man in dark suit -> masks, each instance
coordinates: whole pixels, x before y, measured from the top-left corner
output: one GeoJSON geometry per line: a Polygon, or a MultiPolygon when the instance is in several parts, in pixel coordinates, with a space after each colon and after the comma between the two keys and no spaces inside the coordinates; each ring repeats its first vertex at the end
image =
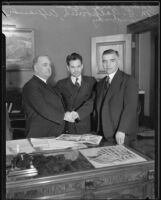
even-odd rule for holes
{"type": "Polygon", "coordinates": [[[110,49],[104,51],[102,57],[103,68],[106,72],[108,76],[100,80],[97,84],[96,90],[95,109],[96,128],[98,133],[103,135],[105,139],[112,143],[125,144],[129,145],[135,139],[137,130],[138,122],[138,88],[137,84],[135,80],[132,76],[125,73],[119,70],[119,55],[117,51],[110,49]]]}
{"type": "Polygon", "coordinates": [[[95,78],[87,76],[82,75],[83,65],[82,56],[76,53],[72,53],[72,54],[67,56],[66,60],[67,64],[67,70],[69,71],[70,75],[69,77],[58,81],[56,85],[56,87],[59,91],[61,94],[63,98],[67,114],[64,119],[66,120],[65,130],[65,133],[76,134],[80,134],[87,133],[91,132],[91,115],[93,111],[93,105],[94,101],[93,90],[96,83],[96,82],[95,78]]]}
{"type": "Polygon", "coordinates": [[[34,76],[24,85],[22,95],[22,100],[26,117],[26,127],[27,137],[31,138],[42,137],[57,136],[61,134],[64,126],[64,120],[63,122],[64,114],[64,109],[63,104],[61,100],[61,96],[47,84],[47,79],[52,75],[51,61],[48,56],[39,56],[34,59],[33,64],[34,76]]]}

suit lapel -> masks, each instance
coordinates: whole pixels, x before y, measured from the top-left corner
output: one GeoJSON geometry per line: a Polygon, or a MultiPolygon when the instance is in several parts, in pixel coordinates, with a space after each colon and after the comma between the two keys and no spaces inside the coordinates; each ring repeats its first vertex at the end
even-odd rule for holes
{"type": "Polygon", "coordinates": [[[77,105],[77,104],[81,99],[81,97],[84,97],[84,93],[86,90],[86,84],[87,86],[86,82],[87,83],[86,79],[82,76],[81,86],[78,88],[75,87],[75,92],[73,98],[73,105],[72,103],[74,109],[77,105]]]}
{"type": "Polygon", "coordinates": [[[36,76],[34,74],[33,78],[36,82],[40,82],[38,83],[40,84],[44,87],[48,87],[46,83],[36,76]]]}
{"type": "Polygon", "coordinates": [[[87,82],[83,76],[82,77],[81,85],[77,92],[77,96],[79,93],[79,96],[83,96],[83,94],[86,88],[86,84],[87,82]]]}
{"type": "Polygon", "coordinates": [[[67,80],[67,87],[69,90],[70,95],[73,96],[77,90],[77,89],[73,83],[70,77],[68,77],[67,80]]]}
{"type": "Polygon", "coordinates": [[[111,83],[106,96],[105,101],[110,99],[113,95],[113,94],[117,93],[120,87],[122,80],[122,74],[120,70],[118,70],[113,79],[111,83]]]}
{"type": "MultiPolygon", "coordinates": [[[[122,72],[119,70],[118,70],[113,79],[111,83],[105,98],[105,101],[107,101],[116,93],[117,93],[120,87],[122,80],[122,72]]],[[[106,78],[105,76],[103,79],[102,78],[98,84],[97,91],[97,105],[98,111],[102,103],[104,96],[103,98],[104,94],[104,86],[106,78]]]]}
{"type": "Polygon", "coordinates": [[[105,76],[104,78],[99,81],[101,82],[98,82],[97,91],[97,103],[98,111],[100,106],[101,106],[104,94],[104,86],[106,78],[105,76]]]}
{"type": "Polygon", "coordinates": [[[67,86],[69,94],[70,101],[71,103],[70,102],[71,107],[70,105],[71,109],[72,109],[75,102],[76,96],[77,98],[78,90],[74,84],[73,85],[72,81],[70,77],[68,77],[67,82],[67,86]]]}
{"type": "Polygon", "coordinates": [[[50,86],[50,85],[44,82],[36,76],[34,74],[33,79],[35,80],[41,84],[42,86],[43,87],[50,91],[51,93],[52,94],[56,97],[54,98],[59,97],[62,103],[64,108],[65,108],[65,106],[63,102],[61,94],[50,86]]]}

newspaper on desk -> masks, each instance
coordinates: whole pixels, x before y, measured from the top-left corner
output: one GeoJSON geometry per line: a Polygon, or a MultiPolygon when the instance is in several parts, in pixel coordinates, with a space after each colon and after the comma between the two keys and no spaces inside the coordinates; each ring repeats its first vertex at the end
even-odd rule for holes
{"type": "Polygon", "coordinates": [[[15,155],[19,153],[25,152],[26,153],[31,153],[35,152],[35,150],[30,143],[28,139],[20,139],[18,140],[14,140],[6,141],[6,155],[15,155]]]}
{"type": "Polygon", "coordinates": [[[83,144],[80,144],[76,142],[72,141],[60,141],[55,139],[57,138],[31,138],[30,140],[34,148],[39,148],[41,150],[56,150],[65,149],[69,148],[74,149],[87,148],[87,146],[83,144]]]}
{"type": "Polygon", "coordinates": [[[72,141],[78,142],[81,143],[87,143],[95,145],[98,145],[102,139],[102,136],[91,134],[73,135],[75,134],[61,134],[60,136],[56,138],[57,140],[72,141]]]}
{"type": "Polygon", "coordinates": [[[146,159],[135,153],[129,149],[122,145],[113,145],[115,146],[110,146],[94,148],[79,150],[86,158],[95,168],[99,168],[103,167],[119,165],[126,164],[141,162],[146,161],[146,159]]]}

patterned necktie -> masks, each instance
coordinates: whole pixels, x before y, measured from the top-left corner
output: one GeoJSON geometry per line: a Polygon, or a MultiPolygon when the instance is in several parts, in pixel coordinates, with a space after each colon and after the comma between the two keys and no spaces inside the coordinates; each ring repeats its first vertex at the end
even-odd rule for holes
{"type": "Polygon", "coordinates": [[[106,78],[106,82],[107,90],[109,88],[110,82],[109,84],[110,77],[108,75],[106,78]]]}
{"type": "Polygon", "coordinates": [[[105,81],[104,88],[104,96],[105,96],[108,90],[110,85],[109,81],[110,77],[108,76],[107,76],[105,81]]]}
{"type": "Polygon", "coordinates": [[[79,82],[77,81],[80,79],[76,78],[75,87],[76,85],[78,89],[80,86],[79,82]]]}

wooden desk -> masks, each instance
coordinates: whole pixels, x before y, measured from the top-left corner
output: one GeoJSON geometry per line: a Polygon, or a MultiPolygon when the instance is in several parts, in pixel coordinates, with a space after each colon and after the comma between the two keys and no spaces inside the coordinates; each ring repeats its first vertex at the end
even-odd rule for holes
{"type": "Polygon", "coordinates": [[[92,199],[90,200],[99,199],[138,199],[143,199],[147,198],[154,199],[154,161],[146,157],[148,161],[136,163],[116,166],[110,167],[99,168],[95,169],[94,167],[73,172],[64,173],[55,175],[33,178],[23,180],[15,181],[8,181],[6,184],[6,198],[11,199],[46,199],[59,200],[68,199],[72,200],[92,199]]]}

